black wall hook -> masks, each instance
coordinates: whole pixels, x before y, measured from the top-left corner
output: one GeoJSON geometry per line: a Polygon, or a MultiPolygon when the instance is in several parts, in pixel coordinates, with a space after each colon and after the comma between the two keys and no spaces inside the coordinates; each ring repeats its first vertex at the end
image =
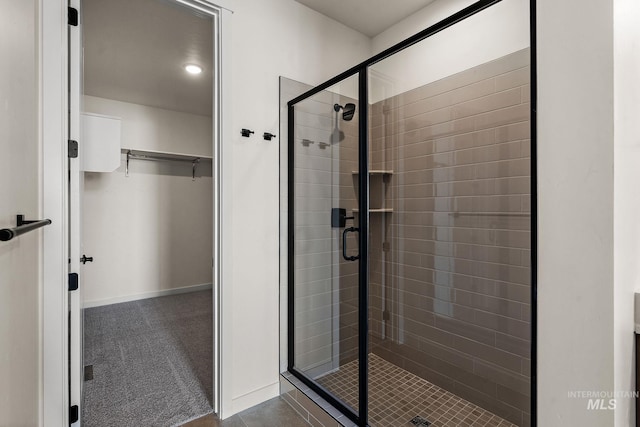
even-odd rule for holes
{"type": "Polygon", "coordinates": [[[255,132],[248,129],[243,128],[241,131],[241,135],[244,137],[250,137],[250,134],[256,133],[255,132]]]}
{"type": "Polygon", "coordinates": [[[276,137],[276,135],[268,132],[264,132],[263,135],[264,140],[270,141],[271,139],[276,137]]]}

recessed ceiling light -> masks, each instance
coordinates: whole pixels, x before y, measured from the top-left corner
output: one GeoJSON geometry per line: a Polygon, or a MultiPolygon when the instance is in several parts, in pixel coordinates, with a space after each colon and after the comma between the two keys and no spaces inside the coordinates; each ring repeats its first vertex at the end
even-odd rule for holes
{"type": "Polygon", "coordinates": [[[191,74],[199,74],[202,72],[202,68],[200,66],[193,64],[188,64],[184,66],[184,67],[187,72],[191,74]]]}

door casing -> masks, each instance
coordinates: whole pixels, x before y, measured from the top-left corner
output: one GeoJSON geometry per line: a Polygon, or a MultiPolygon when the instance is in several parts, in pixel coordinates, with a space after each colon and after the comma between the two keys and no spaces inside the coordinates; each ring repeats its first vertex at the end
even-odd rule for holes
{"type": "MultiPolygon", "coordinates": [[[[79,286],[76,290],[70,291],[68,296],[69,314],[69,406],[77,406],[78,421],[72,426],[79,426],[82,409],[83,367],[83,317],[82,298],[83,286],[79,286]]],[[[69,260],[68,265],[70,272],[78,275],[78,283],[83,284],[83,274],[80,262],[82,250],[82,213],[83,175],[81,161],[83,153],[82,147],[79,143],[79,155],[75,158],[68,158],[69,182],[68,192],[69,204],[68,221],[69,245],[69,260]]],[[[68,25],[69,49],[68,55],[69,91],[68,99],[69,111],[68,123],[70,140],[81,142],[80,113],[82,109],[82,84],[83,80],[82,59],[82,20],[79,18],[77,26],[68,25]]],[[[69,6],[79,11],[81,17],[81,0],[69,0],[69,6]]]]}

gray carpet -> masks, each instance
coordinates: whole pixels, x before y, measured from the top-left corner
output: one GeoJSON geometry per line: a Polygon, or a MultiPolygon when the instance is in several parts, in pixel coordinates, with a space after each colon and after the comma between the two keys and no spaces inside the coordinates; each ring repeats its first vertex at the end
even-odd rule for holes
{"type": "Polygon", "coordinates": [[[212,412],[212,291],[203,291],[86,309],[84,321],[84,365],[93,365],[93,379],[84,382],[83,425],[88,427],[129,426],[143,427],[174,426],[212,412]]]}

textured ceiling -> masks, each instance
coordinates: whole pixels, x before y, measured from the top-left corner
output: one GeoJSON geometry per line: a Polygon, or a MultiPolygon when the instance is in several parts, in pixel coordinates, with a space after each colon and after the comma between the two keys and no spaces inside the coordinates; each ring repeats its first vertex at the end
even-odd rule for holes
{"type": "Polygon", "coordinates": [[[212,20],[208,17],[195,14],[189,10],[162,0],[83,0],[84,74],[84,93],[89,95],[167,109],[203,115],[212,115],[212,20]],[[183,66],[187,63],[194,63],[203,67],[204,71],[199,75],[191,75],[185,72],[183,66]]]}
{"type": "Polygon", "coordinates": [[[383,0],[296,0],[296,1],[370,37],[374,37],[395,24],[431,3],[435,0],[401,0],[397,1],[383,0]]]}

